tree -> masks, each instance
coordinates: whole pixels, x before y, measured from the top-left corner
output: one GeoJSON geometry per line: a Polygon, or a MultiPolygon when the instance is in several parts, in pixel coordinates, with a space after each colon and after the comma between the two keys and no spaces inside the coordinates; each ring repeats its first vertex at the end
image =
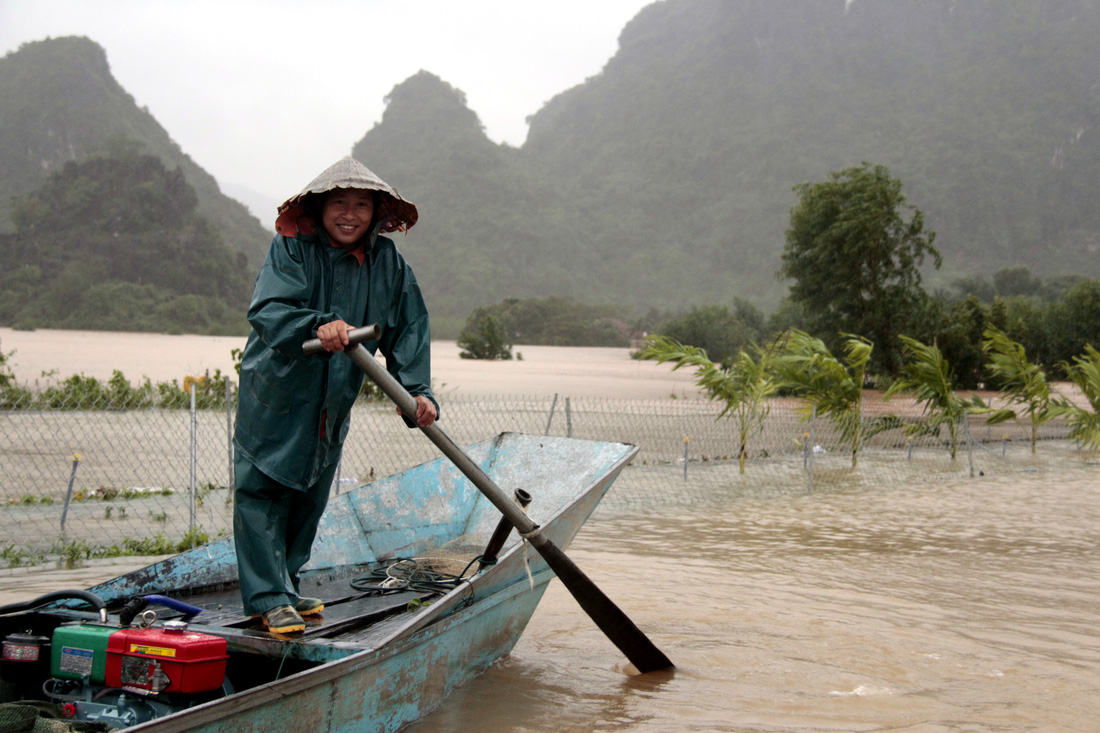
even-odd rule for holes
{"type": "Polygon", "coordinates": [[[992,425],[1018,418],[1021,412],[1031,422],[1031,452],[1035,454],[1039,426],[1062,414],[1059,408],[1060,402],[1052,392],[1045,373],[1039,365],[1028,360],[1024,346],[1012,340],[999,329],[990,326],[985,332],[982,346],[989,359],[987,367],[1001,392],[1007,396],[1010,406],[995,410],[990,408],[974,410],[974,413],[988,413],[987,423],[992,425]],[[1019,412],[1011,406],[1016,405],[1021,408],[1019,412]]]}
{"type": "Polygon", "coordinates": [[[957,453],[959,424],[965,417],[970,408],[985,408],[979,397],[975,397],[972,401],[965,401],[957,395],[953,371],[936,344],[927,345],[904,335],[899,335],[907,361],[901,366],[899,378],[892,384],[885,394],[886,400],[899,392],[912,393],[924,409],[927,421],[908,425],[905,430],[910,434],[930,434],[938,436],[943,425],[948,426],[951,459],[955,460],[957,453]]]}
{"type": "Polygon", "coordinates": [[[743,299],[735,298],[733,311],[723,305],[692,306],[688,313],[662,322],[658,329],[659,333],[682,344],[690,344],[705,351],[710,359],[718,363],[727,363],[733,360],[739,351],[752,343],[760,341],[764,334],[764,317],[753,304],[743,299]]]}
{"type": "Polygon", "coordinates": [[[743,475],[747,456],[748,437],[754,432],[759,432],[770,409],[767,397],[775,393],[777,387],[769,366],[770,353],[759,349],[756,358],[742,348],[726,369],[710,360],[703,349],[682,344],[667,337],[657,335],[649,337],[646,347],[639,353],[639,358],[655,360],[659,363],[675,361],[674,371],[684,366],[693,366],[696,370],[696,384],[705,390],[710,399],[726,403],[718,418],[729,416],[737,420],[740,445],[739,452],[739,470],[743,475]]]}
{"type": "Polygon", "coordinates": [[[463,330],[456,344],[461,348],[460,358],[466,359],[503,360],[512,360],[511,344],[499,319],[492,314],[480,313],[472,317],[467,329],[463,330]]]}
{"type": "Polygon", "coordinates": [[[1018,265],[1001,268],[993,274],[993,285],[997,295],[1004,297],[1037,295],[1041,290],[1042,282],[1038,277],[1034,276],[1027,266],[1018,265]]]}
{"type": "Polygon", "coordinates": [[[858,453],[863,439],[899,425],[897,417],[889,416],[878,418],[865,426],[863,418],[863,387],[866,376],[866,369],[873,351],[873,345],[862,338],[848,335],[844,343],[844,358],[843,362],[832,354],[821,340],[801,331],[793,330],[786,335],[784,347],[770,362],[780,388],[789,390],[797,396],[804,405],[799,411],[804,421],[817,414],[827,417],[840,429],[840,440],[851,445],[852,467],[857,467],[858,453]]]}
{"type": "Polygon", "coordinates": [[[956,387],[974,389],[986,379],[985,368],[985,355],[981,347],[982,335],[988,323],[990,309],[975,295],[971,294],[960,300],[948,303],[939,298],[929,298],[924,308],[920,324],[914,324],[910,336],[926,343],[935,342],[945,359],[954,367],[956,387]]]}
{"type": "Polygon", "coordinates": [[[1100,352],[1091,345],[1085,345],[1085,354],[1074,357],[1071,363],[1066,363],[1061,365],[1066,374],[1078,387],[1089,403],[1089,408],[1080,407],[1066,400],[1062,401],[1062,411],[1071,427],[1069,436],[1081,442],[1085,447],[1092,448],[1100,447],[1100,352]]]}
{"type": "Polygon", "coordinates": [[[807,330],[826,339],[835,339],[840,332],[856,334],[876,344],[877,366],[890,375],[897,374],[900,349],[895,336],[909,327],[927,296],[921,286],[920,267],[929,256],[938,270],[943,260],[932,244],[936,234],[925,231],[923,213],[906,203],[899,180],[891,178],[886,167],[866,164],[831,174],[831,181],[795,186],[800,201],[792,208],[779,275],[791,279],[790,298],[803,306],[807,317],[807,330]]]}

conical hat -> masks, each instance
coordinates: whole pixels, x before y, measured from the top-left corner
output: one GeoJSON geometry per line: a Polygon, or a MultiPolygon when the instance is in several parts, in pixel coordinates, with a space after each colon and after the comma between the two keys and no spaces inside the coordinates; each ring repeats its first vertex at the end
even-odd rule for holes
{"type": "Polygon", "coordinates": [[[313,234],[316,230],[316,223],[304,204],[308,197],[325,193],[336,188],[354,188],[378,191],[385,195],[378,197],[373,221],[380,223],[379,232],[405,231],[419,220],[416,206],[402,197],[395,188],[386,183],[364,165],[350,156],[343,158],[325,170],[306,186],[302,191],[279,206],[275,231],[285,236],[296,236],[300,234],[313,234]]]}

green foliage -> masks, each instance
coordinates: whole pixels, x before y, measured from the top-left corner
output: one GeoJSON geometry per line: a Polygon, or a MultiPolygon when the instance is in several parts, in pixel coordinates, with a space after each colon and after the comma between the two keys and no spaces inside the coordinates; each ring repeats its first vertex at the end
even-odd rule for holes
{"type": "Polygon", "coordinates": [[[802,305],[809,316],[810,330],[816,333],[854,333],[879,344],[879,367],[888,375],[897,372],[895,335],[910,328],[925,300],[919,268],[926,257],[931,257],[937,269],[943,260],[932,244],[935,234],[925,232],[923,213],[905,203],[900,180],[891,178],[886,167],[867,164],[831,174],[831,181],[795,186],[800,202],[792,209],[780,273],[793,281],[789,297],[802,305]]]}
{"type": "Polygon", "coordinates": [[[1024,416],[1031,423],[1031,451],[1035,454],[1039,427],[1062,414],[1061,403],[1052,392],[1044,371],[1039,365],[1028,360],[1024,347],[995,327],[985,330],[982,348],[989,357],[988,370],[1000,392],[1009,400],[1010,406],[995,410],[988,408],[971,410],[976,414],[986,413],[988,424],[996,424],[1024,416]],[[1014,404],[1020,409],[1012,409],[1014,404]]]}
{"type": "MultiPolygon", "coordinates": [[[[618,53],[598,75],[552,99],[531,117],[528,139],[520,149],[491,142],[462,91],[423,71],[392,89],[381,121],[353,145],[354,154],[419,204],[424,218],[402,240],[431,306],[435,334],[455,339],[473,308],[505,298],[565,297],[591,304],[620,304],[630,312],[683,312],[692,305],[728,303],[735,294],[773,310],[786,289],[774,279],[795,184],[868,160],[885,164],[905,182],[906,195],[925,212],[953,274],[987,277],[998,268],[1027,264],[1043,277],[1064,272],[1099,277],[1100,136],[1094,127],[1100,5],[1079,0],[1024,0],[890,3],[805,0],[794,13],[786,4],[742,1],[650,3],[622,31],[618,53]]],[[[123,135],[182,174],[195,192],[198,213],[256,269],[271,233],[226,196],[112,78],[104,50],[86,38],[60,38],[27,45],[0,60],[0,229],[13,231],[7,214],[12,195],[26,196],[66,163],[94,152],[112,158],[134,154],[115,142],[123,135]]],[[[0,293],[0,314],[40,292],[34,282],[60,273],[6,267],[0,293]]],[[[771,332],[794,326],[822,338],[839,354],[841,330],[875,341],[875,359],[887,357],[898,345],[854,326],[821,332],[814,323],[784,318],[771,332]]],[[[1022,340],[1036,360],[1070,359],[1073,349],[1041,350],[1022,340]]],[[[50,299],[82,295],[58,287],[50,299]]],[[[20,323],[42,322],[42,312],[32,311],[20,323]]],[[[962,381],[965,367],[951,355],[962,381]]],[[[987,305],[994,294],[974,293],[987,305]]]]}
{"type": "MultiPolygon", "coordinates": [[[[651,3],[623,29],[618,53],[599,74],[553,98],[531,117],[528,138],[521,149],[490,145],[460,91],[422,73],[395,87],[383,119],[354,149],[431,213],[408,236],[434,317],[469,311],[492,298],[553,295],[672,311],[709,303],[727,303],[735,293],[772,310],[783,294],[774,277],[793,185],[869,159],[887,166],[904,180],[906,194],[925,214],[954,272],[984,275],[1005,265],[1029,264],[1045,275],[1069,272],[1100,276],[1100,262],[1093,253],[1100,234],[1100,136],[1084,121],[1093,117],[1100,6],[1078,0],[1026,0],[890,3],[807,0],[793,13],[785,3],[733,1],[651,3]]],[[[866,331],[845,328],[875,341],[877,359],[900,347],[866,331]]],[[[812,324],[787,323],[819,335],[812,324]]]]}
{"type": "Polygon", "coordinates": [[[147,378],[134,387],[119,370],[114,370],[111,378],[106,383],[79,373],[36,392],[20,387],[0,388],[0,410],[131,410],[155,408],[168,409],[190,409],[190,390],[194,385],[196,409],[224,409],[227,398],[225,380],[219,369],[212,375],[185,378],[182,387],[176,380],[154,384],[147,378]]]}
{"type": "Polygon", "coordinates": [[[719,366],[708,358],[705,351],[696,347],[681,344],[667,337],[656,335],[648,338],[646,345],[639,355],[642,359],[654,360],[659,363],[674,362],[673,371],[685,366],[695,367],[696,383],[711,399],[725,404],[718,418],[725,417],[736,421],[740,445],[739,452],[740,473],[744,473],[748,450],[748,439],[754,433],[759,433],[770,410],[768,398],[777,391],[777,385],[771,375],[770,364],[771,353],[757,348],[755,357],[742,348],[727,369],[719,366]]]}
{"type": "Polygon", "coordinates": [[[146,110],[138,107],[130,94],[113,79],[103,48],[85,37],[64,37],[29,43],[0,59],[0,130],[0,233],[13,230],[8,223],[11,196],[24,196],[40,186],[49,175],[61,169],[65,163],[90,156],[127,157],[143,151],[160,159],[168,169],[180,169],[194,193],[198,214],[214,225],[235,256],[241,252],[248,260],[250,270],[259,266],[271,238],[270,230],[255,219],[244,206],[222,194],[216,181],[193,161],[146,110]]]}
{"type": "Polygon", "coordinates": [[[14,406],[25,403],[30,398],[30,392],[15,383],[15,377],[7,361],[17,352],[12,351],[7,353],[0,351],[0,410],[10,409],[14,406]]]}
{"type": "Polygon", "coordinates": [[[0,276],[0,286],[14,295],[0,299],[0,323],[32,327],[46,323],[59,328],[228,334],[243,332],[248,278],[243,259],[228,250],[218,232],[196,213],[196,195],[179,170],[168,171],[156,157],[130,153],[107,157],[91,157],[81,163],[69,162],[36,191],[15,201],[13,215],[17,233],[0,236],[0,254],[12,269],[0,276]]]}
{"type": "Polygon", "coordinates": [[[969,389],[976,388],[988,379],[985,366],[985,355],[981,347],[982,335],[991,317],[991,308],[984,305],[976,296],[969,295],[964,299],[949,303],[937,299],[931,299],[926,302],[916,322],[912,324],[910,335],[925,342],[936,342],[945,360],[953,366],[956,386],[969,389]]]}
{"type": "Polygon", "coordinates": [[[743,299],[735,299],[732,312],[728,307],[719,305],[703,306],[693,306],[687,314],[665,320],[657,328],[658,333],[680,343],[693,345],[705,351],[712,360],[719,363],[726,363],[733,360],[738,353],[753,343],[760,343],[765,337],[764,316],[754,305],[743,299]]]}
{"type": "Polygon", "coordinates": [[[210,539],[208,534],[199,527],[195,527],[188,530],[180,541],[173,541],[167,538],[162,532],[158,532],[155,536],[146,538],[130,538],[124,539],[122,548],[113,554],[120,555],[165,555],[176,554],[208,543],[210,539]]]}
{"type": "Polygon", "coordinates": [[[926,420],[905,426],[909,434],[926,434],[939,435],[942,426],[947,425],[949,435],[948,440],[952,461],[957,455],[959,426],[969,410],[986,407],[977,396],[968,402],[957,395],[953,372],[949,364],[935,344],[928,345],[904,335],[900,335],[906,360],[901,366],[899,378],[889,387],[885,394],[886,400],[899,392],[911,393],[923,407],[926,420]]]}
{"type": "Polygon", "coordinates": [[[876,418],[866,425],[863,418],[863,391],[873,347],[868,340],[845,334],[843,362],[832,354],[821,340],[801,331],[793,330],[780,339],[776,353],[769,362],[779,389],[791,392],[803,402],[800,411],[803,421],[809,420],[816,414],[828,418],[839,428],[841,441],[850,444],[853,469],[858,463],[858,453],[863,440],[900,424],[894,416],[876,418]]]}
{"type": "Polygon", "coordinates": [[[489,324],[487,318],[492,317],[495,321],[493,338],[502,346],[510,347],[518,343],[525,344],[567,346],[626,346],[629,342],[625,332],[625,325],[617,316],[618,310],[608,306],[594,306],[581,304],[566,298],[551,297],[531,299],[507,299],[495,305],[476,309],[467,320],[464,334],[472,339],[485,336],[489,324]]]}
{"type": "Polygon", "coordinates": [[[460,357],[464,359],[503,360],[509,360],[513,357],[509,340],[505,331],[498,318],[492,314],[483,312],[478,315],[472,324],[468,324],[468,328],[463,330],[456,344],[461,348],[460,357]]]}
{"type": "Polygon", "coordinates": [[[1094,448],[1100,447],[1100,352],[1090,344],[1085,346],[1084,353],[1073,358],[1071,362],[1063,365],[1063,369],[1069,378],[1081,391],[1088,402],[1089,408],[1082,407],[1066,401],[1062,403],[1062,412],[1071,426],[1070,437],[1087,447],[1094,448]]]}

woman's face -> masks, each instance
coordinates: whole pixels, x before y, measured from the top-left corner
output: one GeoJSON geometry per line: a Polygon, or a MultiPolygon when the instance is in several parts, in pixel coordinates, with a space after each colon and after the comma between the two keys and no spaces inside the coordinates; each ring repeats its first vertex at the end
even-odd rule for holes
{"type": "Polygon", "coordinates": [[[322,210],[322,224],[332,241],[347,250],[352,250],[364,236],[368,234],[373,212],[373,191],[359,189],[334,189],[327,193],[322,210]]]}

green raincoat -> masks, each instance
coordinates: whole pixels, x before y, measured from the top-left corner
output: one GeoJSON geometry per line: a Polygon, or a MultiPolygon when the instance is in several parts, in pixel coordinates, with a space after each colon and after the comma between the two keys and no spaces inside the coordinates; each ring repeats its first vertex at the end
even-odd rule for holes
{"type": "Polygon", "coordinates": [[[294,232],[294,236],[276,235],[257,278],[248,316],[252,330],[243,353],[235,443],[241,455],[267,475],[288,487],[303,490],[315,484],[325,468],[337,462],[349,427],[350,412],[364,378],[362,372],[345,355],[304,356],[302,342],[315,337],[318,326],[339,318],[355,327],[379,323],[382,339],[364,344],[370,352],[382,351],[389,372],[412,394],[431,398],[429,317],[414,274],[390,238],[377,235],[379,230],[401,228],[414,222],[417,214],[394,208],[393,203],[405,200],[386,196],[376,210],[376,221],[362,266],[354,255],[332,245],[325,231],[309,220],[304,207],[305,197],[338,187],[357,187],[392,192],[380,179],[362,180],[369,170],[357,163],[346,178],[330,174],[328,189],[324,180],[280,208],[279,230],[294,232]]]}
{"type": "MultiPolygon", "coordinates": [[[[365,376],[356,365],[343,354],[303,355],[302,346],[324,324],[340,319],[352,326],[380,325],[381,339],[363,344],[372,352],[381,350],[390,373],[413,395],[422,395],[435,402],[430,386],[430,340],[428,316],[415,276],[391,240],[378,233],[406,229],[417,221],[417,209],[360,163],[349,157],[330,167],[301,192],[281,206],[274,239],[257,279],[248,315],[252,330],[243,353],[236,430],[234,533],[243,609],[250,616],[298,601],[300,570],[308,562],[317,527],[325,508],[349,424],[351,410],[365,376]],[[333,245],[324,229],[316,225],[324,193],[335,188],[358,188],[376,191],[373,217],[361,264],[355,253],[333,245]]],[[[319,605],[310,598],[306,606],[319,605]]]]}

